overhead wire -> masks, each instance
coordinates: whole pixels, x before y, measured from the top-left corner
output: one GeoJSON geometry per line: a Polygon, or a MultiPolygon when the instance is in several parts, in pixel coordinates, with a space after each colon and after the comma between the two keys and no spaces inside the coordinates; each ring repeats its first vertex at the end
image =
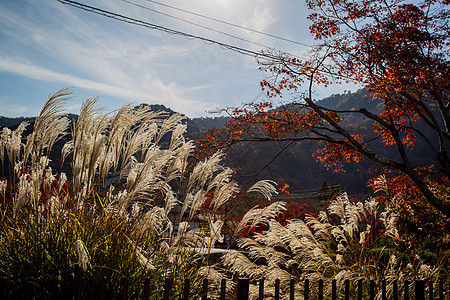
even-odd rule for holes
{"type": "MultiPolygon", "coordinates": [[[[193,12],[163,3],[157,1],[151,0],[145,0],[145,1],[162,6],[169,8],[189,14],[206,19],[238,28],[262,35],[292,43],[303,46],[312,48],[313,46],[293,40],[275,35],[260,31],[243,26],[232,23],[215,18],[207,16],[197,13],[193,12]]],[[[121,0],[128,3],[131,1],[125,0],[121,0]]]]}
{"type": "MultiPolygon", "coordinates": [[[[263,58],[282,63],[287,63],[284,59],[277,55],[273,55],[269,53],[261,51],[258,52],[253,50],[247,49],[204,37],[184,32],[148,22],[99,8],[71,0],[57,0],[58,2],[106,17],[127,23],[147,28],[164,32],[175,35],[180,35],[189,39],[196,39],[208,44],[214,44],[219,46],[224,49],[229,50],[245,55],[257,58],[263,58]]],[[[318,70],[318,72],[326,75],[344,77],[344,76],[325,70],[318,70]]],[[[288,62],[293,65],[297,65],[298,63],[288,62]]],[[[353,79],[345,77],[346,79],[353,80],[353,79]]]]}
{"type": "Polygon", "coordinates": [[[256,42],[254,42],[237,36],[218,30],[202,25],[193,22],[182,18],[165,13],[136,3],[128,0],[122,0],[122,1],[137,7],[159,14],[178,20],[198,27],[211,31],[225,35],[232,38],[256,45],[269,49],[274,47],[267,46],[256,42]]]}
{"type": "Polygon", "coordinates": [[[202,41],[208,44],[215,44],[223,48],[237,52],[246,55],[254,57],[264,57],[270,59],[277,59],[277,57],[266,53],[251,50],[235,46],[207,38],[191,34],[176,30],[163,26],[133,18],[120,14],[112,12],[106,10],[81,3],[76,1],[68,0],[56,0],[61,3],[68,5],[90,12],[104,16],[113,19],[131,24],[140,26],[176,35],[180,35],[190,39],[197,39],[202,41]]]}

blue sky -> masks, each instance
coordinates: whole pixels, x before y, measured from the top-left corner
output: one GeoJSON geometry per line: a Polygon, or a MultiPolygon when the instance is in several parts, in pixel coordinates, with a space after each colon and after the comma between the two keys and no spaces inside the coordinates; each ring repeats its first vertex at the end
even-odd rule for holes
{"type": "MultiPolygon", "coordinates": [[[[73,87],[76,95],[67,106],[67,111],[77,113],[85,97],[100,97],[100,103],[110,112],[129,102],[136,103],[162,104],[189,117],[212,116],[206,112],[216,109],[250,102],[261,96],[259,82],[266,75],[258,69],[258,64],[254,58],[199,41],[121,22],[66,5],[54,0],[1,0],[0,5],[0,115],[9,117],[22,116],[33,116],[38,113],[48,95],[65,87],[73,87]]],[[[308,29],[307,10],[303,1],[295,0],[159,0],[158,2],[202,15],[307,44],[314,44],[308,29]]],[[[249,42],[257,43],[292,53],[298,56],[305,56],[309,48],[190,14],[146,0],[109,1],[105,0],[80,0],[79,2],[166,27],[244,48],[259,51],[262,47],[249,42]],[[238,37],[247,41],[240,40],[148,10],[151,9],[238,37]]],[[[317,98],[355,88],[346,86],[324,88],[316,87],[317,98]]]]}

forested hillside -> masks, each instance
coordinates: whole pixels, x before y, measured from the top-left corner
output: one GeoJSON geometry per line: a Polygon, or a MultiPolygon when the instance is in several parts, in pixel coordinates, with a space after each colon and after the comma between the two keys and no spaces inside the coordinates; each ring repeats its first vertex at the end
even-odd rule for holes
{"type": "MultiPolygon", "coordinates": [[[[279,142],[256,142],[239,144],[227,150],[226,164],[236,169],[236,179],[243,185],[247,185],[261,179],[272,179],[278,182],[288,184],[290,192],[300,196],[316,198],[323,184],[332,185],[340,185],[340,190],[345,190],[352,194],[365,195],[371,192],[367,185],[368,180],[374,177],[377,167],[374,163],[366,160],[356,164],[355,163],[343,165],[344,172],[335,172],[326,168],[319,162],[313,159],[312,155],[318,146],[313,142],[305,141],[296,142],[280,153],[287,143],[279,142]]],[[[377,112],[378,107],[372,101],[372,97],[364,89],[353,93],[346,93],[338,95],[333,95],[320,101],[321,105],[338,110],[346,110],[350,111],[356,107],[364,107],[370,111],[377,112]]],[[[195,140],[200,139],[210,129],[225,126],[228,119],[224,117],[211,117],[187,119],[188,128],[186,137],[195,140]]],[[[433,158],[424,149],[422,142],[419,138],[414,148],[408,150],[422,161],[424,165],[429,165],[433,158]]],[[[361,118],[351,117],[344,121],[350,123],[355,130],[369,135],[374,133],[370,124],[364,123],[361,118]]],[[[32,123],[24,134],[31,133],[33,118],[14,118],[0,117],[0,127],[8,126],[13,129],[22,121],[28,120],[32,123]]],[[[59,155],[64,139],[55,145],[55,156],[49,164],[57,170],[60,166],[59,155]]],[[[152,110],[165,111],[170,115],[176,112],[162,105],[151,105],[152,110]]],[[[388,153],[386,146],[378,144],[379,150],[388,153]]],[[[70,115],[70,119],[75,120],[77,115],[70,115]]]]}
{"type": "MultiPolygon", "coordinates": [[[[367,187],[368,181],[376,176],[379,167],[373,161],[363,160],[358,163],[342,164],[343,172],[334,172],[315,160],[312,155],[317,148],[317,143],[309,141],[296,142],[280,153],[288,142],[248,142],[239,144],[227,150],[226,163],[238,169],[238,181],[244,184],[260,179],[269,178],[288,184],[290,192],[308,197],[317,194],[324,183],[331,185],[340,185],[340,189],[363,197],[373,191],[367,187]]],[[[379,102],[372,101],[372,95],[363,89],[353,93],[336,94],[322,100],[318,101],[319,105],[338,111],[352,111],[358,108],[365,108],[372,113],[380,113],[379,102]]],[[[344,120],[346,127],[352,129],[354,133],[361,133],[367,136],[374,136],[373,125],[359,115],[343,114],[348,116],[344,120]]],[[[424,140],[419,135],[413,148],[407,148],[408,155],[412,155],[424,166],[431,165],[434,159],[426,149],[424,140]]],[[[376,147],[378,153],[382,153],[388,157],[397,153],[380,142],[373,142],[372,146],[376,147]]],[[[225,120],[221,117],[216,119],[207,119],[207,128],[202,127],[202,131],[214,126],[213,120],[217,120],[216,127],[221,127],[225,120]]],[[[428,128],[418,121],[416,125],[427,136],[428,128]]],[[[198,118],[193,120],[197,122],[198,118]]]]}

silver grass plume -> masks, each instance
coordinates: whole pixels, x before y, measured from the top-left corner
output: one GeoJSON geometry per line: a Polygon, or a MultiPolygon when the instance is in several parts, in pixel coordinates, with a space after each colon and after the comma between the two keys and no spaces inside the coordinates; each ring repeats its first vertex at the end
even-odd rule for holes
{"type": "Polygon", "coordinates": [[[135,244],[129,237],[126,237],[128,241],[133,248],[135,252],[137,258],[142,267],[145,269],[155,270],[156,269],[148,258],[143,255],[142,250],[142,249],[135,244]]]}
{"type": "Polygon", "coordinates": [[[257,225],[268,225],[269,220],[277,216],[283,212],[286,208],[286,202],[279,201],[281,202],[275,202],[263,208],[257,208],[257,206],[251,209],[243,216],[236,229],[236,233],[240,232],[246,228],[250,231],[257,225]]]}
{"type": "Polygon", "coordinates": [[[82,267],[83,271],[87,271],[91,266],[91,262],[90,264],[91,258],[87,248],[83,241],[81,239],[77,239],[75,245],[77,253],[78,259],[78,264],[82,267]]]}
{"type": "MultiPolygon", "coordinates": [[[[79,190],[82,185],[86,193],[88,192],[92,183],[99,161],[98,159],[104,151],[105,131],[108,124],[108,119],[106,115],[97,116],[104,110],[97,105],[98,98],[87,98],[83,102],[78,119],[74,126],[73,133],[73,149],[72,172],[73,176],[72,181],[74,190],[79,190]]],[[[83,193],[81,197],[85,196],[83,193]]]]}
{"type": "Polygon", "coordinates": [[[54,143],[65,134],[69,124],[67,117],[63,115],[63,107],[66,102],[72,98],[73,92],[71,88],[65,88],[49,96],[42,109],[35,121],[33,131],[28,137],[25,147],[23,158],[23,162],[27,163],[29,157],[31,156],[33,160],[32,165],[36,159],[43,155],[43,150],[47,151],[46,156],[51,149],[54,143]]]}
{"type": "Polygon", "coordinates": [[[71,141],[66,142],[63,147],[61,151],[61,166],[62,166],[65,160],[70,153],[72,153],[73,149],[73,140],[69,140],[71,141]]]}
{"type": "Polygon", "coordinates": [[[23,132],[26,128],[28,126],[28,122],[23,122],[12,132],[8,127],[3,128],[1,137],[0,148],[1,154],[0,152],[2,163],[4,160],[4,151],[5,149],[13,170],[15,169],[15,165],[18,163],[18,159],[20,155],[21,149],[23,148],[22,137],[23,132]]]}
{"type": "Polygon", "coordinates": [[[9,145],[9,143],[11,131],[8,127],[3,127],[3,128],[0,135],[0,159],[4,164],[4,156],[6,147],[10,146],[9,145]]]}
{"type": "Polygon", "coordinates": [[[211,218],[208,221],[210,234],[209,239],[207,244],[208,248],[210,248],[214,247],[215,243],[218,242],[223,242],[223,237],[221,233],[224,222],[221,220],[217,220],[213,222],[211,218]]]}
{"type": "Polygon", "coordinates": [[[153,207],[143,215],[140,216],[138,221],[136,224],[136,229],[139,235],[140,236],[147,233],[158,235],[162,234],[164,230],[164,226],[165,214],[163,209],[157,206],[153,207]]]}
{"type": "Polygon", "coordinates": [[[0,180],[0,194],[2,195],[3,199],[5,199],[5,195],[7,186],[7,180],[0,180]]]}
{"type": "Polygon", "coordinates": [[[382,174],[374,180],[373,184],[375,193],[382,192],[388,192],[388,189],[386,177],[384,174],[382,174]]]}
{"type": "Polygon", "coordinates": [[[29,178],[27,174],[22,174],[19,176],[18,189],[18,193],[14,196],[13,201],[13,214],[15,215],[30,198],[30,195],[34,194],[33,193],[33,185],[29,178]]]}
{"type": "Polygon", "coordinates": [[[327,216],[325,212],[321,211],[319,214],[318,218],[316,218],[310,215],[305,215],[306,225],[311,226],[311,227],[314,231],[314,236],[318,239],[327,239],[329,235],[329,232],[331,232],[332,226],[328,221],[328,220],[327,216]]]}
{"type": "Polygon", "coordinates": [[[225,169],[221,171],[221,172],[214,176],[215,177],[211,180],[206,189],[208,191],[210,191],[220,186],[229,182],[230,182],[231,178],[233,174],[233,170],[230,168],[225,168],[225,169]]]}
{"type": "Polygon", "coordinates": [[[229,182],[222,185],[217,189],[215,191],[210,205],[213,209],[213,213],[215,213],[216,212],[218,208],[224,204],[230,199],[238,192],[239,192],[239,187],[237,183],[235,182],[229,182]]]}
{"type": "Polygon", "coordinates": [[[196,194],[194,195],[191,206],[189,214],[189,220],[192,220],[195,214],[196,214],[198,210],[201,206],[206,200],[205,192],[202,190],[198,190],[196,194]]]}
{"type": "Polygon", "coordinates": [[[184,135],[187,129],[187,124],[178,123],[174,128],[172,132],[171,133],[171,140],[169,145],[169,149],[172,150],[173,150],[180,147],[181,145],[185,143],[185,140],[184,135]]]}
{"type": "Polygon", "coordinates": [[[399,236],[398,229],[397,231],[396,224],[396,217],[394,212],[385,211],[380,214],[380,219],[384,224],[386,230],[385,234],[390,237],[394,238],[398,238],[399,236]]]}
{"type": "MultiPolygon", "coordinates": [[[[223,264],[231,271],[242,269],[243,274],[246,274],[244,268],[249,268],[254,276],[254,262],[263,259],[265,266],[257,266],[265,269],[269,285],[272,279],[279,278],[287,282],[281,284],[288,284],[290,275],[287,271],[294,267],[304,270],[297,280],[302,281],[305,277],[328,280],[334,277],[340,281],[349,279],[355,282],[374,267],[374,263],[370,257],[358,257],[364,254],[365,238],[371,231],[370,222],[372,218],[381,218],[385,225],[386,231],[385,235],[389,235],[389,224],[395,229],[394,223],[390,212],[380,212],[380,208],[376,202],[369,200],[364,203],[351,201],[345,193],[332,200],[327,211],[320,212],[317,217],[306,216],[306,223],[300,220],[289,220],[287,225],[283,226],[273,219],[269,219],[267,230],[253,235],[253,238],[241,238],[237,241],[239,247],[248,251],[248,257],[241,257],[237,254],[226,254],[223,264]],[[370,259],[362,264],[354,259],[370,259]],[[338,243],[330,249],[329,240],[338,243]],[[337,217],[339,221],[333,220],[333,217],[337,217]]],[[[400,277],[396,266],[395,257],[391,258],[384,271],[385,278],[400,277]]],[[[251,228],[252,223],[258,212],[253,209],[243,219],[238,226],[238,231],[246,226],[251,228]]],[[[427,273],[433,272],[428,266],[424,266],[422,272],[427,273]]]]}
{"type": "Polygon", "coordinates": [[[166,187],[169,189],[166,193],[165,200],[165,215],[168,219],[170,211],[178,204],[178,201],[175,195],[169,186],[166,187]]]}
{"type": "Polygon", "coordinates": [[[182,208],[181,206],[180,216],[184,216],[185,213],[188,207],[190,206],[194,199],[194,195],[193,195],[190,193],[188,193],[185,197],[183,203],[182,208]]]}
{"type": "Polygon", "coordinates": [[[178,113],[176,113],[163,120],[163,121],[157,135],[156,139],[156,143],[159,143],[163,136],[170,132],[172,132],[178,125],[181,121],[185,119],[185,117],[178,113]]]}
{"type": "Polygon", "coordinates": [[[217,171],[219,171],[224,168],[220,164],[220,163],[225,153],[218,151],[208,158],[207,159],[196,164],[189,178],[187,188],[188,192],[192,190],[199,189],[203,189],[204,187],[217,171]]]}
{"type": "Polygon", "coordinates": [[[237,272],[243,276],[250,278],[251,280],[255,280],[264,277],[267,271],[267,267],[265,266],[256,264],[243,254],[235,250],[231,250],[224,254],[221,259],[224,266],[228,267],[231,272],[237,272]]]}
{"type": "Polygon", "coordinates": [[[276,183],[276,182],[269,180],[262,180],[257,182],[247,190],[247,193],[256,192],[260,194],[266,198],[266,199],[271,200],[272,194],[278,194],[278,193],[275,187],[276,183]]]}

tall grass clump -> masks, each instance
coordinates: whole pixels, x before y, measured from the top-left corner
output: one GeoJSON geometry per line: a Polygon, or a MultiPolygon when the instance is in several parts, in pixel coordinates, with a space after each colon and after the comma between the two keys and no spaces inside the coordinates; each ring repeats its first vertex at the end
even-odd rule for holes
{"type": "MultiPolygon", "coordinates": [[[[298,297],[303,296],[305,278],[316,284],[322,278],[325,288],[325,294],[331,296],[331,281],[335,278],[338,287],[343,287],[346,279],[356,286],[359,279],[365,280],[364,298],[368,298],[369,280],[374,279],[378,284],[385,279],[388,284],[387,289],[391,293],[393,280],[397,280],[401,291],[405,280],[412,282],[417,279],[435,281],[444,279],[448,281],[447,273],[449,264],[448,253],[440,256],[439,260],[430,264],[414,254],[416,249],[402,249],[395,243],[398,236],[396,225],[395,212],[386,210],[381,203],[372,199],[363,203],[350,198],[344,193],[331,201],[326,211],[322,211],[316,215],[307,215],[305,220],[291,219],[285,227],[273,218],[264,220],[268,229],[255,234],[250,238],[239,238],[238,243],[242,250],[246,250],[248,254],[237,251],[231,251],[223,256],[222,267],[229,272],[236,272],[251,279],[250,294],[252,299],[258,299],[258,279],[265,278],[265,295],[273,298],[275,281],[279,279],[283,297],[288,300],[291,279],[295,280],[295,292],[298,297]]],[[[257,225],[248,218],[256,213],[249,211],[243,218],[248,229],[257,225]]],[[[316,293],[316,285],[310,292],[316,293]]],[[[377,297],[381,299],[381,289],[377,297]]]]}
{"type": "Polygon", "coordinates": [[[72,97],[71,89],[64,89],[50,96],[34,122],[31,134],[25,137],[23,134],[29,123],[22,123],[16,130],[2,129],[0,144],[0,158],[4,174],[10,175],[0,181],[0,276],[8,286],[2,292],[10,291],[10,297],[22,297],[27,292],[35,298],[47,298],[54,294],[74,295],[78,292],[89,298],[97,297],[99,283],[106,278],[109,297],[114,299],[126,291],[128,298],[138,298],[143,292],[145,279],[149,284],[150,297],[156,299],[161,297],[164,279],[168,278],[174,283],[171,298],[180,297],[185,279],[190,279],[191,300],[199,297],[201,279],[211,275],[207,253],[221,237],[222,221],[213,213],[239,190],[237,184],[231,180],[231,171],[220,164],[223,154],[218,153],[194,165],[190,161],[194,147],[193,143],[184,138],[186,127],[180,114],[170,116],[141,107],[126,105],[113,114],[105,113],[94,98],[89,98],[83,102],[78,119],[71,123],[63,111],[64,103],[72,97]],[[53,145],[64,142],[57,157],[61,166],[70,164],[70,171],[66,174],[52,170],[49,166],[53,145]],[[193,226],[198,214],[198,210],[206,201],[210,202],[212,214],[203,218],[206,224],[200,228],[193,226]]]}

